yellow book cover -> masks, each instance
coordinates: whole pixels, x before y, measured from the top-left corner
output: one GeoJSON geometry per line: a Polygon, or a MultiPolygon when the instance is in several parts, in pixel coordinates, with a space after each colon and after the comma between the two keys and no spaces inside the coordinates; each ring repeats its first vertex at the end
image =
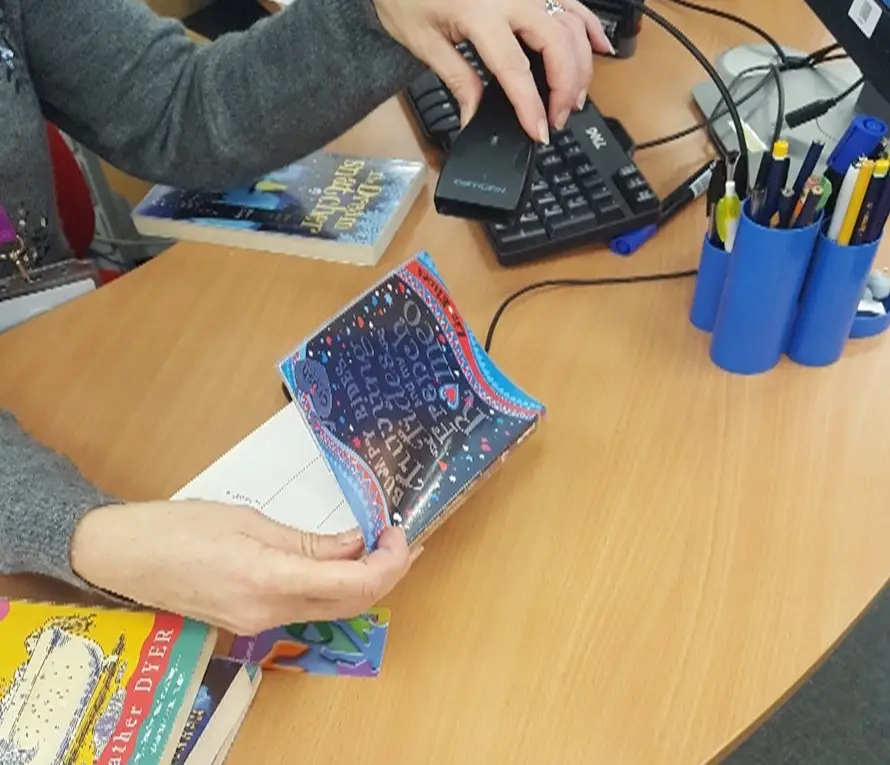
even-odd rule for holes
{"type": "Polygon", "coordinates": [[[216,631],[203,624],[169,614],[0,599],[0,764],[12,765],[167,765],[171,762],[215,644],[216,631]]]}

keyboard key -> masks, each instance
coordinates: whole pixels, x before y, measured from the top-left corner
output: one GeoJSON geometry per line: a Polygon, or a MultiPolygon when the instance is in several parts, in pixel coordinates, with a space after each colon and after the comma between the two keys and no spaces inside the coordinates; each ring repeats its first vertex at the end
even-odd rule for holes
{"type": "Polygon", "coordinates": [[[541,179],[536,179],[538,180],[533,180],[530,186],[530,190],[534,196],[534,194],[541,193],[549,191],[549,184],[545,180],[541,179]]]}
{"type": "Polygon", "coordinates": [[[554,144],[560,147],[567,146],[576,143],[574,136],[571,130],[555,131],[551,137],[554,144]]]}
{"type": "Polygon", "coordinates": [[[580,146],[576,144],[569,147],[563,152],[563,158],[566,164],[573,169],[579,166],[589,165],[587,156],[580,146]]]}
{"type": "Polygon", "coordinates": [[[621,167],[617,172],[616,175],[618,179],[623,179],[631,177],[637,175],[639,172],[636,166],[632,164],[621,167]]]}
{"type": "Polygon", "coordinates": [[[630,207],[637,214],[658,209],[659,205],[659,201],[652,191],[647,188],[645,190],[639,191],[629,200],[630,207]]]}
{"type": "Polygon", "coordinates": [[[566,199],[579,196],[581,192],[579,188],[576,184],[572,183],[564,186],[559,186],[557,189],[557,195],[560,201],[564,203],[566,199]]]}
{"type": "Polygon", "coordinates": [[[554,153],[546,156],[539,160],[537,164],[541,172],[548,175],[558,173],[563,170],[563,162],[560,156],[554,153]]]}
{"type": "Polygon", "coordinates": [[[590,210],[588,202],[581,195],[569,197],[563,200],[563,204],[568,215],[571,216],[578,214],[587,212],[590,210]]]}
{"type": "Polygon", "coordinates": [[[527,228],[533,224],[539,224],[539,218],[537,212],[533,211],[525,212],[520,216],[518,223],[520,228],[527,228]]]}
{"type": "Polygon", "coordinates": [[[537,228],[519,229],[515,229],[496,236],[505,250],[510,251],[522,249],[526,249],[540,246],[548,241],[547,231],[544,227],[539,225],[537,228]]]}
{"type": "Polygon", "coordinates": [[[547,226],[548,230],[553,238],[573,236],[573,235],[588,232],[597,222],[596,216],[592,212],[588,211],[576,215],[550,221],[548,221],[547,226]]]}
{"type": "Polygon", "coordinates": [[[600,177],[599,173],[593,165],[588,162],[583,163],[576,166],[573,171],[576,178],[598,178],[600,177]]]}
{"type": "Polygon", "coordinates": [[[551,191],[547,190],[534,195],[533,198],[534,204],[539,208],[543,208],[558,203],[556,196],[551,191]]]}
{"type": "Polygon", "coordinates": [[[543,218],[545,223],[550,220],[556,218],[563,217],[564,213],[562,207],[558,204],[553,204],[542,209],[541,217],[543,218]]]}
{"type": "Polygon", "coordinates": [[[437,122],[448,117],[457,117],[456,111],[454,105],[450,102],[438,104],[432,107],[422,114],[423,120],[430,130],[433,130],[437,122]]]}
{"type": "Polygon", "coordinates": [[[573,178],[571,174],[567,172],[561,172],[554,175],[551,179],[551,183],[555,186],[563,186],[569,184],[573,182],[573,178]]]}
{"type": "Polygon", "coordinates": [[[588,194],[588,198],[591,204],[595,208],[600,208],[615,202],[614,198],[610,191],[604,186],[598,188],[589,190],[588,194]]]}
{"type": "Polygon", "coordinates": [[[443,117],[428,128],[431,135],[438,137],[453,134],[452,140],[460,130],[460,122],[459,117],[455,114],[443,117]]]}
{"type": "Polygon", "coordinates": [[[600,221],[604,223],[613,223],[619,221],[624,218],[624,214],[621,208],[614,202],[597,209],[597,215],[600,221]]]}
{"type": "Polygon", "coordinates": [[[411,83],[408,88],[410,95],[415,102],[427,93],[434,91],[443,87],[441,80],[431,70],[427,70],[411,83]]]}
{"type": "Polygon", "coordinates": [[[445,103],[450,103],[450,94],[444,89],[441,88],[424,94],[416,100],[417,109],[423,114],[433,107],[445,103]]]}

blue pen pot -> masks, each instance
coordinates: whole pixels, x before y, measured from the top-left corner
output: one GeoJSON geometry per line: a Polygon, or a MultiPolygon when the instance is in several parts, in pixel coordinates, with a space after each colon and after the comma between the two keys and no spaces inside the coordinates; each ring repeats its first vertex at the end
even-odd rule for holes
{"type": "Polygon", "coordinates": [[[825,366],[836,362],[841,356],[854,324],[859,304],[878,249],[878,242],[852,246],[842,246],[828,239],[820,232],[805,284],[787,351],[788,356],[797,363],[809,366],[825,366]]]}
{"type": "Polygon", "coordinates": [[[721,247],[713,246],[706,235],[703,243],[690,313],[690,322],[698,329],[705,332],[713,331],[729,266],[729,254],[721,247]]]}
{"type": "Polygon", "coordinates": [[[850,339],[860,339],[872,337],[879,335],[890,329],[890,296],[882,301],[886,311],[884,315],[878,316],[866,313],[857,313],[852,325],[850,333],[850,339]]]}
{"type": "Polygon", "coordinates": [[[806,228],[776,229],[761,225],[750,217],[749,203],[743,205],[741,218],[716,316],[710,347],[710,357],[717,366],[732,373],[749,375],[765,372],[777,365],[786,347],[801,291],[821,222],[821,215],[806,228]]]}

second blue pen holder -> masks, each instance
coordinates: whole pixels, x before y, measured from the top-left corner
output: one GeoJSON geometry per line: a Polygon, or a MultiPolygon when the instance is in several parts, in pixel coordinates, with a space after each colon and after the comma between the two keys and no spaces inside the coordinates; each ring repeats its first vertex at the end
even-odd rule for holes
{"type": "Polygon", "coordinates": [[[777,365],[786,349],[804,281],[819,231],[821,217],[805,228],[779,229],[761,225],[750,217],[747,201],[743,206],[736,239],[728,260],[728,266],[716,313],[710,347],[710,357],[715,364],[729,372],[748,375],[765,372],[777,365]]]}
{"type": "Polygon", "coordinates": [[[881,240],[866,244],[851,246],[842,246],[830,240],[820,231],[804,287],[787,350],[788,357],[797,363],[809,366],[825,366],[836,362],[841,356],[854,324],[858,307],[881,240]]]}

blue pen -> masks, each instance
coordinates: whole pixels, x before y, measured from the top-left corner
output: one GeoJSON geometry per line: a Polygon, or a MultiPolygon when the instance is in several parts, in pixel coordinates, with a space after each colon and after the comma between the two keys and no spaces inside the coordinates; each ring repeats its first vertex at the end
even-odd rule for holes
{"type": "Polygon", "coordinates": [[[688,205],[704,194],[708,187],[718,160],[710,160],[682,183],[662,201],[660,215],[658,224],[652,224],[630,232],[616,236],[609,242],[609,248],[613,253],[625,256],[632,254],[650,239],[657,231],[659,226],[667,222],[688,205]]]}
{"type": "MultiPolygon", "coordinates": [[[[858,115],[850,124],[827,159],[825,175],[834,189],[840,189],[848,168],[861,157],[869,157],[877,148],[888,131],[888,126],[881,120],[875,117],[866,115],[858,115]]],[[[837,194],[831,194],[824,209],[825,218],[831,218],[837,199],[837,194]]]]}
{"type": "Polygon", "coordinates": [[[763,204],[758,213],[758,222],[762,225],[769,225],[770,221],[777,210],[781,193],[788,170],[788,152],[789,146],[786,140],[775,141],[772,152],[772,160],[766,186],[763,204]]]}
{"type": "Polygon", "coordinates": [[[859,115],[852,121],[828,158],[827,163],[828,169],[842,177],[850,166],[861,156],[869,157],[878,146],[888,131],[887,125],[878,118],[865,115],[859,115]]]}
{"type": "Polygon", "coordinates": [[[807,180],[813,173],[824,149],[824,143],[820,141],[814,141],[811,145],[804,159],[795,182],[793,189],[795,199],[799,199],[802,195],[807,180]]]}

